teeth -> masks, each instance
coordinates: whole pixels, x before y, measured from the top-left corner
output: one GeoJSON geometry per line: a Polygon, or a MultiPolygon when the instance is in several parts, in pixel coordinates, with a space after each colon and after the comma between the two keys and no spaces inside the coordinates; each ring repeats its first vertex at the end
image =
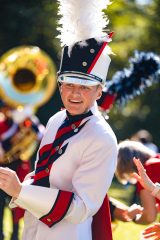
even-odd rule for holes
{"type": "Polygon", "coordinates": [[[73,100],[70,100],[70,102],[79,103],[82,101],[73,100]]]}

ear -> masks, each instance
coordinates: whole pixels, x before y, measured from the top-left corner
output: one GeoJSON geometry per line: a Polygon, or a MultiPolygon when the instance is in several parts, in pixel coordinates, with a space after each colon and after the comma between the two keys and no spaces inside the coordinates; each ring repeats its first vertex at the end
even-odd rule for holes
{"type": "Polygon", "coordinates": [[[62,93],[62,84],[59,84],[59,92],[62,93]]]}
{"type": "Polygon", "coordinates": [[[100,85],[97,90],[98,92],[97,91],[97,96],[96,100],[100,99],[102,95],[102,87],[100,85]]]}

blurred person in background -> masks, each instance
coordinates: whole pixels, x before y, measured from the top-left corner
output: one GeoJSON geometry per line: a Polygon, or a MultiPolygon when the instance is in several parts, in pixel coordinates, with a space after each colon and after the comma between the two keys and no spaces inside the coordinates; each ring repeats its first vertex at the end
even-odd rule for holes
{"type": "Polygon", "coordinates": [[[111,218],[112,222],[119,220],[125,222],[129,222],[134,220],[138,214],[142,214],[143,210],[143,209],[140,205],[136,204],[134,204],[130,206],[128,206],[120,201],[114,198],[110,197],[109,199],[109,203],[111,215],[111,218]]]}
{"type": "MultiPolygon", "coordinates": [[[[143,187],[145,189],[153,196],[160,200],[160,183],[154,183],[151,179],[147,174],[145,169],[141,163],[142,162],[138,159],[134,158],[134,162],[137,168],[138,172],[139,173],[133,173],[133,177],[136,178],[143,187]]],[[[143,232],[143,237],[147,239],[150,238],[153,240],[157,240],[160,239],[160,223],[154,223],[153,225],[146,228],[143,232]]]]}
{"type": "MultiPolygon", "coordinates": [[[[21,182],[23,181],[25,177],[32,169],[31,164],[31,157],[40,141],[42,137],[44,131],[44,127],[38,120],[35,116],[27,117],[21,112],[21,116],[18,117],[18,113],[16,114],[19,120],[21,119],[23,121],[16,122],[13,116],[14,109],[5,104],[1,102],[0,109],[0,167],[8,168],[16,172],[21,182]]],[[[11,240],[18,240],[19,230],[20,225],[19,224],[20,219],[22,219],[24,215],[24,209],[18,207],[12,209],[11,213],[13,226],[11,236],[11,240]]],[[[3,227],[4,211],[6,206],[10,200],[10,196],[4,192],[5,191],[0,190],[0,240],[5,240],[5,235],[3,227]]]]}
{"type": "Polygon", "coordinates": [[[136,170],[135,163],[134,165],[133,158],[135,157],[140,159],[140,160],[153,182],[160,182],[160,155],[156,155],[154,151],[150,150],[150,149],[139,142],[129,140],[125,140],[125,141],[120,142],[118,146],[118,162],[116,172],[117,179],[123,184],[125,184],[129,182],[136,185],[137,195],[138,193],[140,201],[142,208],[143,206],[143,213],[137,217],[134,221],[137,223],[143,224],[147,224],[151,223],[156,220],[157,214],[157,204],[159,205],[160,204],[160,200],[156,199],[155,198],[154,196],[150,195],[148,191],[142,187],[132,175],[136,170]]]}
{"type": "Polygon", "coordinates": [[[147,147],[152,150],[156,153],[160,152],[159,151],[158,145],[157,147],[155,143],[153,143],[153,137],[151,133],[147,130],[143,129],[141,129],[131,136],[130,140],[137,141],[141,142],[142,143],[147,147]]]}

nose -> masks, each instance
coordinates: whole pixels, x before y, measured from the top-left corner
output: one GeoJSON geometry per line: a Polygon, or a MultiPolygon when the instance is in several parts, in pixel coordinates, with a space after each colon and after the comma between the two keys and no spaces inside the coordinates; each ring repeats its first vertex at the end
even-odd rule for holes
{"type": "Polygon", "coordinates": [[[78,86],[74,86],[72,89],[72,93],[73,95],[77,95],[80,96],[81,94],[80,88],[78,86]]]}

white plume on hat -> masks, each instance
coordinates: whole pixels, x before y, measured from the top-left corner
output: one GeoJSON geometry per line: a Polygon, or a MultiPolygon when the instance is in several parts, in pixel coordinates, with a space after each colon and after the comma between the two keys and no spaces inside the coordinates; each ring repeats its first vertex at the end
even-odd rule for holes
{"type": "Polygon", "coordinates": [[[59,4],[59,9],[58,13],[61,17],[58,22],[60,26],[56,29],[60,31],[60,35],[57,37],[60,38],[61,44],[62,46],[66,45],[69,46],[73,46],[76,42],[83,41],[81,44],[85,44],[85,40],[90,38],[94,38],[98,41],[111,41],[108,36],[106,32],[104,32],[104,30],[109,22],[102,10],[106,8],[110,3],[109,0],[58,0],[59,4]]]}

